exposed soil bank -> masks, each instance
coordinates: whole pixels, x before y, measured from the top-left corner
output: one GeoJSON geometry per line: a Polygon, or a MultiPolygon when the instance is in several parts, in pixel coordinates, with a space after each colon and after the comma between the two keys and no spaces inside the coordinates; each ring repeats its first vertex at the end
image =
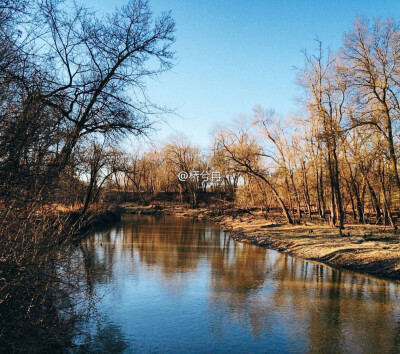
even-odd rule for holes
{"type": "Polygon", "coordinates": [[[170,206],[163,209],[159,207],[134,207],[126,206],[122,209],[126,212],[148,214],[164,213],[210,220],[214,221],[222,226],[234,240],[277,250],[300,258],[321,262],[333,266],[365,273],[379,277],[394,279],[400,279],[400,236],[394,234],[389,228],[373,225],[346,225],[344,232],[344,237],[340,237],[338,230],[329,226],[311,222],[307,222],[301,225],[294,225],[280,224],[278,219],[271,218],[267,220],[258,212],[249,213],[242,210],[210,208],[186,209],[184,207],[170,206]]]}

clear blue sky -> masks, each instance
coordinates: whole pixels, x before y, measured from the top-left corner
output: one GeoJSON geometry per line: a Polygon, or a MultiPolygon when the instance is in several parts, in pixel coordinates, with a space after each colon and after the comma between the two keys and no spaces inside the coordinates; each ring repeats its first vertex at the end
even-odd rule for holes
{"type": "MultiPolygon", "coordinates": [[[[299,109],[294,99],[300,94],[296,85],[296,72],[293,67],[300,67],[304,64],[301,49],[313,50],[315,46],[314,39],[318,36],[324,45],[336,49],[340,46],[343,34],[350,29],[356,16],[372,18],[376,17],[385,18],[391,16],[398,19],[400,15],[400,1],[340,0],[304,0],[300,1],[268,0],[260,1],[240,0],[149,0],[155,15],[166,10],[171,10],[177,26],[175,50],[177,54],[177,63],[172,71],[163,75],[159,82],[150,82],[148,86],[150,95],[156,103],[163,104],[176,108],[176,112],[184,119],[173,117],[169,120],[170,128],[166,125],[159,126],[160,130],[156,137],[164,139],[175,131],[184,133],[195,143],[205,147],[209,142],[211,129],[217,124],[224,125],[237,115],[251,113],[253,105],[260,105],[266,108],[274,108],[279,114],[286,115],[299,109]]],[[[97,9],[111,10],[117,5],[124,4],[124,0],[95,0],[84,2],[88,6],[97,9]]]]}

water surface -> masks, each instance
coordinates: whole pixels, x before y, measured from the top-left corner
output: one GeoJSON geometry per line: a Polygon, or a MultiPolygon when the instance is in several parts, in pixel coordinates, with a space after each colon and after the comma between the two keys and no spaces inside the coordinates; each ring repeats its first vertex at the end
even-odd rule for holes
{"type": "Polygon", "coordinates": [[[126,215],[120,223],[110,229],[93,234],[80,248],[85,259],[87,295],[96,299],[97,319],[87,322],[86,327],[92,334],[92,341],[85,346],[87,351],[108,352],[230,352],[329,352],[333,353],[352,352],[396,352],[400,350],[400,322],[399,283],[385,281],[308,262],[255,246],[234,242],[213,223],[169,216],[136,216],[126,215]]]}

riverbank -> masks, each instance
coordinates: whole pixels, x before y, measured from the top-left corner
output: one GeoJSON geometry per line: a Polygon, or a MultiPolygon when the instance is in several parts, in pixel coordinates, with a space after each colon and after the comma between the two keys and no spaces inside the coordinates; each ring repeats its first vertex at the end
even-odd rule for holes
{"type": "Polygon", "coordinates": [[[121,214],[126,210],[119,207],[113,207],[108,209],[100,210],[90,210],[85,214],[83,219],[78,211],[74,212],[68,212],[67,217],[68,221],[73,225],[74,223],[79,222],[77,226],[77,231],[79,235],[84,234],[92,230],[96,230],[117,222],[121,219],[121,214]]]}
{"type": "Polygon", "coordinates": [[[187,209],[180,206],[170,205],[163,208],[157,207],[134,207],[127,205],[122,208],[124,212],[146,214],[159,214],[163,213],[186,217],[211,220],[221,225],[235,241],[253,244],[272,249],[308,260],[317,261],[332,266],[369,274],[377,277],[400,280],[400,236],[393,234],[392,230],[381,225],[346,225],[343,236],[339,236],[338,229],[315,222],[306,222],[300,225],[288,225],[280,222],[278,218],[271,217],[267,219],[259,212],[248,212],[236,209],[210,208],[187,209]]]}

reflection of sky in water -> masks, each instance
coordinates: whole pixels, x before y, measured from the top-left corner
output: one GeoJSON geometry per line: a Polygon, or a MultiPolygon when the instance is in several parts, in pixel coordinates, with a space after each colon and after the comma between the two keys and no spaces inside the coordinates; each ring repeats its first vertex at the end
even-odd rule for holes
{"type": "Polygon", "coordinates": [[[95,294],[104,297],[97,305],[100,327],[93,326],[93,332],[100,331],[93,341],[99,347],[112,346],[117,351],[169,352],[174,351],[210,352],[273,351],[285,352],[290,351],[371,352],[398,351],[400,341],[400,312],[398,283],[388,282],[337,270],[297,259],[258,247],[234,242],[211,223],[173,217],[127,216],[122,222],[110,230],[93,235],[82,247],[87,261],[88,280],[95,294]]]}

